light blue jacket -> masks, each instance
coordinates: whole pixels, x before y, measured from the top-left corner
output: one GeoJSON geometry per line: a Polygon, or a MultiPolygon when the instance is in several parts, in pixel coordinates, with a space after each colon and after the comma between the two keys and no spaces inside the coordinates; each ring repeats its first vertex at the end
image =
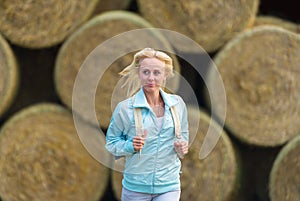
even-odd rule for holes
{"type": "Polygon", "coordinates": [[[127,99],[121,102],[117,105],[112,117],[109,127],[106,134],[106,149],[115,156],[119,157],[124,155],[126,160],[122,183],[123,187],[131,191],[155,194],[162,193],[174,190],[180,190],[180,175],[181,163],[174,149],[174,141],[176,140],[173,120],[170,107],[174,105],[179,117],[181,128],[182,139],[188,142],[188,123],[186,106],[182,98],[177,95],[169,94],[160,89],[165,105],[165,113],[161,129],[158,128],[158,124],[156,116],[147,102],[142,87],[139,92],[133,97],[127,99]],[[136,134],[133,108],[141,106],[142,110],[143,127],[149,131],[140,157],[138,152],[134,151],[132,140],[136,134]]]}

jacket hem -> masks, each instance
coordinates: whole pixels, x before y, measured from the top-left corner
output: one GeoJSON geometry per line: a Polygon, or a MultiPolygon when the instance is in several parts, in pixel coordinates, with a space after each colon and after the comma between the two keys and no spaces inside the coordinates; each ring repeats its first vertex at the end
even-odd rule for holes
{"type": "Polygon", "coordinates": [[[159,185],[149,185],[137,184],[133,184],[129,182],[128,182],[123,179],[122,183],[123,187],[127,189],[128,190],[141,193],[156,194],[166,193],[167,192],[176,190],[180,190],[180,183],[169,184],[159,185]]]}

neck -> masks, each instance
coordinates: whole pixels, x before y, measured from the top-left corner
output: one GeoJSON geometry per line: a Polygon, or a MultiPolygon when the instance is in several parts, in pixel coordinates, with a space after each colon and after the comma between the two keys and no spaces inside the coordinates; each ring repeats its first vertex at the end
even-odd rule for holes
{"type": "Polygon", "coordinates": [[[159,91],[155,91],[155,92],[148,93],[150,92],[145,92],[145,94],[147,101],[149,105],[152,109],[153,112],[155,113],[156,117],[160,117],[164,116],[164,103],[159,91]]]}
{"type": "Polygon", "coordinates": [[[163,101],[160,95],[160,92],[158,91],[152,93],[146,92],[144,91],[147,101],[150,106],[161,105],[163,101]]]}

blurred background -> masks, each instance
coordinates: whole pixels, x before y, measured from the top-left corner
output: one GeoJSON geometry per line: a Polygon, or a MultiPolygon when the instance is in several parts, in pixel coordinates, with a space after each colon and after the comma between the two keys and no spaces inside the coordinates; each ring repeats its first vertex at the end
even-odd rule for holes
{"type": "MultiPolygon", "coordinates": [[[[186,35],[199,43],[203,42],[203,47],[213,60],[230,41],[240,34],[262,24],[268,24],[288,30],[294,33],[296,38],[299,33],[300,16],[296,2],[291,0],[281,1],[262,0],[258,1],[237,1],[238,5],[233,4],[224,5],[219,7],[215,4],[204,3],[200,0],[181,1],[177,4],[167,1],[160,8],[154,5],[161,5],[155,1],[121,0],[68,1],[54,0],[44,3],[29,1],[10,1],[0,0],[0,18],[1,50],[0,63],[0,125],[2,129],[0,135],[0,158],[3,162],[8,152],[4,149],[14,149],[3,145],[5,137],[14,144],[14,138],[10,139],[5,126],[14,116],[25,109],[40,103],[52,103],[71,112],[70,91],[73,79],[83,60],[94,47],[91,43],[100,43],[119,33],[140,28],[145,28],[150,26],[174,29],[179,32],[187,30],[186,35]],[[208,9],[221,9],[219,18],[224,19],[223,24],[232,21],[231,27],[216,35],[215,26],[221,26],[213,20],[212,12],[208,9]],[[115,10],[127,12],[114,16],[109,14],[115,10]],[[208,34],[205,40],[194,33],[208,34]],[[202,18],[198,11],[204,12],[208,15],[202,18]],[[90,43],[80,39],[89,37],[90,43]],[[202,31],[203,27],[208,27],[207,32],[202,31]],[[172,16],[171,10],[177,11],[172,16]],[[232,13],[225,9],[232,9],[232,13]],[[127,16],[128,13],[135,16],[127,16]],[[106,17],[101,18],[105,13],[106,17]]],[[[271,183],[270,176],[272,169],[280,171],[280,167],[275,169],[273,164],[285,146],[300,134],[296,133],[286,140],[270,145],[262,143],[254,143],[237,135],[225,126],[224,131],[231,145],[223,145],[234,150],[232,154],[234,164],[225,164],[235,170],[227,176],[235,179],[235,184],[227,187],[232,190],[225,195],[206,200],[196,197],[192,200],[216,201],[221,200],[234,201],[238,200],[253,201],[295,201],[300,200],[299,185],[300,165],[293,167],[294,180],[283,184],[276,183],[277,179],[272,180],[277,184],[271,183]],[[283,198],[276,195],[276,191],[287,196],[283,198]],[[285,189],[279,192],[280,187],[285,189]]],[[[176,59],[177,69],[193,88],[196,94],[199,106],[205,114],[210,115],[210,107],[206,97],[205,86],[203,80],[183,58],[177,58],[173,55],[176,59]]],[[[4,201],[19,200],[40,200],[45,194],[36,192],[36,196],[27,195],[30,191],[22,190],[23,196],[8,180],[14,177],[13,173],[9,176],[0,173],[0,200],[4,201]]],[[[107,171],[108,179],[103,179],[103,187],[96,200],[101,201],[114,201],[119,200],[119,193],[115,191],[113,180],[120,182],[120,178],[113,175],[112,171],[107,171]]],[[[111,113],[106,110],[111,107],[104,102],[98,109],[100,114],[107,114],[107,119],[99,119],[99,123],[105,132],[111,113]]],[[[112,70],[112,75],[108,74],[105,78],[106,82],[118,79],[116,73],[130,61],[127,57],[115,62],[121,68],[112,70]]],[[[226,173],[215,170],[215,184],[227,180],[226,173]]],[[[8,163],[0,163],[0,172],[9,168],[15,168],[13,160],[8,163]]],[[[99,97],[107,96],[110,101],[110,89],[99,90],[99,97]]],[[[198,172],[194,166],[195,173],[203,180],[204,169],[198,172]]],[[[71,200],[62,198],[71,192],[60,192],[61,200],[71,200]]],[[[33,181],[29,179],[27,185],[43,185],[33,181]]],[[[291,149],[299,150],[300,143],[296,143],[291,149]]],[[[300,48],[297,42],[292,48],[299,52],[300,48]]],[[[225,155],[219,155],[216,160],[225,160],[225,155]]],[[[296,155],[292,158],[300,163],[300,156],[296,155]]],[[[48,178],[56,179],[55,170],[48,178]]],[[[212,193],[199,190],[191,193],[212,193]]],[[[298,97],[299,89],[296,85],[295,96],[298,97]]],[[[187,50],[184,54],[190,55],[196,54],[187,50]]],[[[45,129],[51,130],[53,125],[46,125],[45,129]]],[[[91,198],[83,199],[72,198],[72,200],[92,200],[91,198]]],[[[175,44],[169,44],[171,48],[178,49],[175,44]]],[[[187,196],[183,195],[182,200],[190,200],[187,196]]],[[[56,194],[53,189],[49,188],[50,193],[56,194]]],[[[185,183],[192,178],[183,178],[185,183]]],[[[299,69],[294,78],[298,79],[299,69]]],[[[17,131],[26,132],[25,128],[17,131]]],[[[193,159],[186,159],[188,164],[193,159]]],[[[286,167],[281,173],[290,169],[286,167]]],[[[26,161],[22,161],[21,165],[25,165],[26,161]]],[[[33,130],[36,123],[32,122],[33,130]]],[[[78,189],[83,187],[78,184],[78,189]]],[[[65,165],[61,161],[60,166],[65,165]]],[[[18,172],[18,168],[12,171],[18,172]]],[[[281,165],[279,160],[276,164],[281,165]]],[[[278,174],[283,178],[286,176],[278,174]]],[[[113,81],[111,85],[117,82],[113,81]]],[[[19,179],[22,180],[22,174],[19,179]]],[[[189,188],[185,186],[184,190],[189,188]]]]}

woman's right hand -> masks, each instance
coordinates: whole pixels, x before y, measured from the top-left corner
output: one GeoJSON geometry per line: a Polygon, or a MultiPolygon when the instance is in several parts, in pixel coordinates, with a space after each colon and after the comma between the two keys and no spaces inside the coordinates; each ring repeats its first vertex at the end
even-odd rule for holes
{"type": "Polygon", "coordinates": [[[135,136],[133,139],[133,146],[135,151],[139,151],[142,150],[143,146],[144,148],[145,141],[147,134],[147,130],[144,130],[144,134],[141,136],[135,136]]]}

